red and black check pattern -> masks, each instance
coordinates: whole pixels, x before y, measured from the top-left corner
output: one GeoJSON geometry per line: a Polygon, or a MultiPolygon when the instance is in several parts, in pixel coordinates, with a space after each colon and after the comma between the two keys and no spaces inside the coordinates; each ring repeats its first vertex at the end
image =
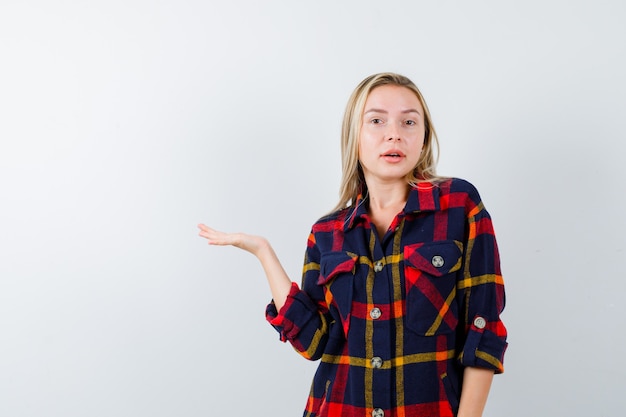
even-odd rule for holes
{"type": "Polygon", "coordinates": [[[301,289],[294,283],[286,303],[278,313],[272,303],[267,307],[267,319],[280,332],[282,341],[289,341],[306,359],[321,359],[306,406],[305,416],[383,416],[454,417],[458,409],[464,367],[482,367],[501,372],[506,342],[506,330],[500,319],[505,300],[497,246],[490,218],[474,186],[460,179],[450,179],[436,185],[422,184],[412,189],[405,208],[394,220],[384,236],[378,236],[367,215],[367,199],[359,198],[353,206],[321,219],[313,227],[308,242],[301,289]]]}

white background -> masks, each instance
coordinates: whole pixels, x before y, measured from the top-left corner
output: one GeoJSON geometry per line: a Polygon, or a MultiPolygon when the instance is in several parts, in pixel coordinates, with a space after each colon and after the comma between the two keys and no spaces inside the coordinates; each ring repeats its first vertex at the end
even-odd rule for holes
{"type": "Polygon", "coordinates": [[[299,357],[264,320],[264,308],[270,297],[261,268],[252,256],[232,248],[209,247],[197,235],[196,224],[202,221],[218,228],[267,235],[290,275],[298,282],[309,226],[336,203],[340,176],[339,137],[341,115],[349,94],[360,80],[374,72],[395,71],[409,76],[420,86],[429,104],[442,146],[439,173],[468,179],[478,187],[496,225],[507,289],[507,308],[503,317],[510,332],[505,374],[496,377],[485,416],[619,416],[626,406],[625,303],[624,261],[626,245],[625,197],[626,71],[626,4],[622,1],[316,1],[55,1],[1,0],[0,15],[0,416],[7,417],[272,415],[301,416],[315,365],[299,357]]]}

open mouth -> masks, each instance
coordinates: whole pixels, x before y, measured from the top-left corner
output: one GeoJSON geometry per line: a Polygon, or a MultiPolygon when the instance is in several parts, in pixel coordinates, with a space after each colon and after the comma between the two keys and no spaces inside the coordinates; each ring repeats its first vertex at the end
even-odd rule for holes
{"type": "Polygon", "coordinates": [[[397,159],[401,158],[405,156],[401,151],[392,150],[381,155],[386,158],[397,159]]]}

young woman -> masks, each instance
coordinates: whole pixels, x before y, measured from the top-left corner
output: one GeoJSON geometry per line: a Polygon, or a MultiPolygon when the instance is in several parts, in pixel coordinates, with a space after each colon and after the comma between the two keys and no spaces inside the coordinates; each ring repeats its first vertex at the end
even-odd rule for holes
{"type": "Polygon", "coordinates": [[[282,341],[289,341],[307,360],[321,359],[306,406],[304,416],[441,417],[481,417],[494,373],[501,373],[507,332],[500,319],[505,300],[497,247],[491,221],[474,186],[463,180],[436,176],[434,151],[438,143],[427,106],[418,88],[405,76],[383,72],[364,79],[349,98],[342,127],[342,155],[343,175],[340,200],[334,212],[314,223],[308,242],[301,287],[288,278],[270,245],[264,238],[240,233],[229,235],[199,224],[200,234],[213,245],[232,245],[252,253],[261,261],[274,299],[266,311],[268,321],[279,331],[282,341]]]}

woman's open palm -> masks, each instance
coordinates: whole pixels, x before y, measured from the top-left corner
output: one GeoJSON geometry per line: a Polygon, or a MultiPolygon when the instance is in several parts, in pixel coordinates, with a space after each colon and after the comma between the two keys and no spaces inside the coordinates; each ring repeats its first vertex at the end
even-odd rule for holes
{"type": "Polygon", "coordinates": [[[198,227],[200,231],[199,235],[207,239],[210,245],[226,246],[230,245],[247,251],[256,256],[259,252],[267,243],[265,238],[258,236],[250,235],[243,233],[227,233],[215,230],[203,224],[199,224],[198,227]]]}

